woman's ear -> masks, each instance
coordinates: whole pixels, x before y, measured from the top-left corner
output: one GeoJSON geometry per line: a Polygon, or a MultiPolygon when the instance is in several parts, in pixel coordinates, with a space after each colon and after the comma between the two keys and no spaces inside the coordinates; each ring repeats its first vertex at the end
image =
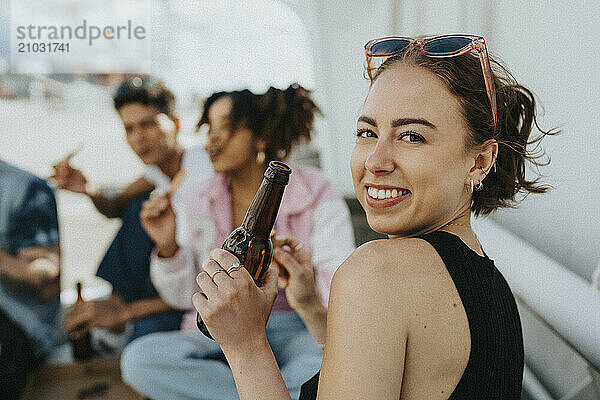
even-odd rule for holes
{"type": "Polygon", "coordinates": [[[498,154],[498,142],[493,139],[489,139],[480,146],[478,151],[474,155],[474,162],[472,168],[470,169],[468,179],[473,180],[476,184],[482,182],[489,173],[494,167],[498,154]]]}

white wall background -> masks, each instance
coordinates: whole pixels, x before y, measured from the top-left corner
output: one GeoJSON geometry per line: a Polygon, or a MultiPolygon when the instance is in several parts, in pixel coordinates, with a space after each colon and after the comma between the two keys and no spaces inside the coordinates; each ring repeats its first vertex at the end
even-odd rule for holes
{"type": "Polygon", "coordinates": [[[560,126],[564,134],[547,140],[546,147],[552,159],[550,166],[546,169],[547,181],[556,188],[547,195],[531,197],[518,211],[501,213],[499,221],[552,257],[587,279],[600,261],[600,147],[600,98],[597,94],[600,89],[598,70],[600,63],[600,47],[595,40],[600,34],[600,1],[565,2],[520,2],[511,0],[498,3],[495,10],[493,41],[503,59],[509,64],[517,76],[537,93],[545,108],[540,121],[544,127],[560,126]]]}

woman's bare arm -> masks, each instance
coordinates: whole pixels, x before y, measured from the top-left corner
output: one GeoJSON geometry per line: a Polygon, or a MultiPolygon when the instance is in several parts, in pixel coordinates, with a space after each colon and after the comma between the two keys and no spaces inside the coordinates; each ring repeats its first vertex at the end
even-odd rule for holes
{"type": "Polygon", "coordinates": [[[386,400],[399,399],[401,391],[408,334],[408,315],[411,308],[410,298],[407,294],[403,265],[405,262],[399,258],[391,240],[383,240],[369,243],[356,250],[337,271],[333,280],[328,312],[327,338],[318,391],[318,399],[337,400],[352,398],[386,400]]]}
{"type": "Polygon", "coordinates": [[[247,352],[225,353],[229,364],[233,373],[240,400],[291,400],[272,350],[265,337],[257,341],[253,347],[247,349],[247,352]]]}

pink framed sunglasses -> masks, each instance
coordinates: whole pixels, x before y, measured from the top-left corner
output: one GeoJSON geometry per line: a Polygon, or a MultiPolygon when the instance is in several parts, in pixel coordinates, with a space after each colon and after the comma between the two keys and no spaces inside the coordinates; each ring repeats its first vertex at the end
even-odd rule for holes
{"type": "Polygon", "coordinates": [[[487,94],[490,102],[494,126],[497,122],[497,116],[496,95],[492,71],[484,38],[481,36],[462,34],[453,34],[424,38],[416,39],[404,37],[389,37],[371,40],[365,45],[366,67],[369,79],[373,81],[373,72],[387,58],[400,53],[405,50],[414,46],[419,46],[422,53],[426,56],[434,58],[442,58],[459,56],[475,49],[479,53],[487,94]],[[381,61],[379,65],[375,66],[373,64],[376,59],[381,61]]]}

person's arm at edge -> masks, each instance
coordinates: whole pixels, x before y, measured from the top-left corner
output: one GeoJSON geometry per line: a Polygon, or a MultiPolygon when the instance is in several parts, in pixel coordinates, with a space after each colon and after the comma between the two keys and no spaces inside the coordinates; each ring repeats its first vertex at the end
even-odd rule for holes
{"type": "Polygon", "coordinates": [[[15,257],[0,251],[0,276],[13,288],[24,294],[33,294],[43,300],[49,300],[57,296],[60,291],[59,279],[60,261],[60,249],[58,244],[46,246],[39,246],[21,249],[15,257]],[[44,264],[39,268],[34,267],[35,262],[44,264]]]}
{"type": "Polygon", "coordinates": [[[131,200],[140,195],[149,193],[154,189],[154,185],[148,181],[145,177],[140,177],[131,183],[126,187],[115,197],[110,197],[103,195],[99,188],[94,185],[88,185],[86,188],[86,194],[89,196],[97,210],[105,216],[109,218],[113,218],[120,217],[131,200]]]}
{"type": "Polygon", "coordinates": [[[58,218],[55,198],[52,189],[41,179],[29,179],[25,182],[27,186],[24,192],[26,196],[16,207],[13,214],[14,222],[12,230],[12,241],[15,248],[14,255],[0,252],[0,277],[15,290],[25,295],[47,301],[56,297],[60,291],[60,250],[58,232],[58,218]]]}

